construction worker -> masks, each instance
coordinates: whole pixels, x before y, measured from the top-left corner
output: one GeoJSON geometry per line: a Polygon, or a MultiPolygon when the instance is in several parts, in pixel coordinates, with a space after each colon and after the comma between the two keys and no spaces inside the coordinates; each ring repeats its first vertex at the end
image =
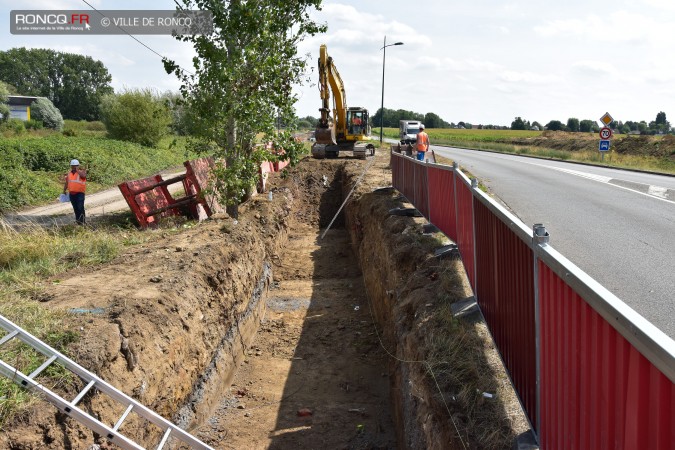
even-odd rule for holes
{"type": "Polygon", "coordinates": [[[66,174],[63,192],[65,194],[68,190],[70,201],[73,207],[77,225],[85,225],[85,210],[84,206],[85,198],[87,171],[79,168],[80,163],[77,159],[73,159],[70,163],[71,170],[66,174]]]}
{"type": "Polygon", "coordinates": [[[416,146],[417,150],[417,159],[424,162],[425,152],[428,151],[430,146],[428,134],[424,131],[425,127],[423,124],[420,124],[420,131],[417,135],[417,142],[416,146]]]}

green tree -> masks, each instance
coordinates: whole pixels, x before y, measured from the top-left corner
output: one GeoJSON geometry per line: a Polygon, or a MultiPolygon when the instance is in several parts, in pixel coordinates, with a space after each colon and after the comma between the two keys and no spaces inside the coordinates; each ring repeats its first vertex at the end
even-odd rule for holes
{"type": "Polygon", "coordinates": [[[191,112],[187,104],[183,100],[182,95],[178,92],[167,92],[161,95],[161,99],[170,112],[172,117],[172,120],[170,128],[176,135],[185,136],[191,134],[195,122],[197,118],[191,112]]]}
{"type": "Polygon", "coordinates": [[[76,120],[99,120],[99,104],[102,96],[114,92],[110,85],[111,77],[103,63],[88,56],[59,52],[47,49],[27,49],[22,47],[0,52],[0,80],[11,84],[21,94],[48,98],[61,112],[65,118],[76,120]]]}
{"type": "Polygon", "coordinates": [[[572,132],[579,132],[580,130],[580,123],[579,119],[575,118],[569,118],[567,122],[567,128],[572,132]]]}
{"type": "Polygon", "coordinates": [[[305,117],[300,119],[300,121],[304,121],[309,123],[311,125],[308,127],[313,128],[314,128],[318,125],[319,119],[312,116],[307,116],[305,117]]]}
{"type": "Polygon", "coordinates": [[[511,128],[513,130],[526,130],[526,124],[520,116],[517,116],[513,122],[512,121],[511,128]]]}
{"type": "Polygon", "coordinates": [[[652,128],[658,132],[665,133],[669,132],[671,128],[670,123],[667,121],[665,112],[662,111],[657,114],[655,121],[655,126],[652,128]]]}
{"type": "Polygon", "coordinates": [[[427,128],[443,128],[443,120],[436,114],[432,112],[429,112],[425,114],[423,122],[427,128]]]}
{"type": "Polygon", "coordinates": [[[165,102],[149,89],[137,90],[128,90],[120,94],[111,94],[103,97],[101,104],[101,116],[110,136],[114,138],[138,143],[144,145],[154,147],[159,143],[160,139],[168,133],[172,118],[171,113],[165,102]]]}
{"type": "Polygon", "coordinates": [[[582,132],[591,132],[593,129],[594,121],[586,119],[585,120],[581,120],[579,123],[579,131],[582,132]]]}
{"type": "Polygon", "coordinates": [[[191,109],[200,119],[196,124],[191,143],[194,148],[210,152],[225,160],[226,165],[217,170],[215,189],[226,202],[230,214],[236,217],[238,212],[237,204],[254,188],[261,160],[275,158],[263,147],[255,146],[258,134],[265,142],[272,141],[275,148],[283,148],[286,156],[293,163],[297,162],[302,146],[294,141],[290,130],[275,131],[275,122],[291,123],[295,116],[293,105],[297,100],[292,91],[293,85],[302,82],[307,66],[306,58],[299,56],[297,46],[306,37],[325,31],[325,26],[314,22],[310,16],[311,8],[320,9],[321,0],[295,0],[289,1],[267,0],[182,0],[176,4],[178,9],[197,9],[210,11],[213,16],[213,32],[209,35],[176,36],[179,40],[192,43],[196,53],[190,73],[168,59],[164,61],[166,72],[175,74],[181,82],[181,93],[191,109]]]}
{"type": "Polygon", "coordinates": [[[541,131],[542,130],[544,129],[543,125],[542,125],[537,121],[533,121],[532,124],[532,128],[537,127],[537,129],[541,131]]]}
{"type": "Polygon", "coordinates": [[[546,129],[548,130],[555,131],[559,131],[563,130],[564,126],[562,122],[557,120],[551,120],[550,122],[546,124],[546,129]]]}
{"type": "Polygon", "coordinates": [[[666,119],[666,113],[662,111],[658,113],[655,120],[656,124],[660,125],[664,125],[668,123],[668,122],[666,119]]]}
{"type": "Polygon", "coordinates": [[[59,131],[63,130],[64,122],[63,118],[60,112],[48,98],[41,97],[31,104],[31,119],[41,121],[44,126],[59,131]]]}
{"type": "Polygon", "coordinates": [[[6,103],[8,99],[9,92],[8,88],[5,83],[0,81],[0,122],[3,122],[9,119],[9,109],[6,103]]]}

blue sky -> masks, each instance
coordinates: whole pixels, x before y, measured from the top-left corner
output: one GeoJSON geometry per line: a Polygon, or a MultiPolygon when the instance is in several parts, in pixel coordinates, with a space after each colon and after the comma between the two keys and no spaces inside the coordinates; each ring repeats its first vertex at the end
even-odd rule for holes
{"type": "MultiPolygon", "coordinates": [[[[348,105],[368,107],[374,113],[380,105],[382,73],[382,45],[385,34],[388,42],[402,41],[405,45],[387,48],[384,107],[436,113],[448,121],[507,125],[517,116],[545,123],[553,119],[565,121],[570,117],[596,120],[607,110],[618,120],[653,120],[659,111],[665,111],[670,121],[675,123],[675,63],[670,46],[675,40],[675,2],[664,0],[542,2],[531,0],[498,1],[494,0],[456,1],[343,0],[324,2],[323,11],[316,13],[317,19],[328,24],[328,32],[301,43],[301,53],[311,53],[310,64],[314,67],[320,43],[326,43],[346,84],[348,105]]],[[[126,36],[91,36],[85,41],[75,36],[12,36],[5,26],[0,35],[0,50],[18,46],[41,47],[85,54],[102,61],[112,74],[114,87],[152,87],[162,90],[175,90],[179,86],[174,77],[165,74],[160,59],[126,36]]],[[[0,20],[8,25],[10,9],[89,9],[83,2],[75,0],[14,1],[0,0],[0,20]]],[[[193,54],[191,47],[168,36],[138,36],[141,40],[159,52],[189,67],[193,54]]],[[[92,1],[98,9],[173,9],[172,0],[92,1]]],[[[316,86],[298,87],[298,115],[317,115],[320,102],[316,86]]]]}

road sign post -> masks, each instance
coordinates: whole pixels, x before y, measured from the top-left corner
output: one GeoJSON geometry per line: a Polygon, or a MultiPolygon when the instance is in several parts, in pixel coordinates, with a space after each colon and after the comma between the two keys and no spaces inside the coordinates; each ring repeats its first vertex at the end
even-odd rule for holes
{"type": "Polygon", "coordinates": [[[600,138],[599,149],[601,156],[601,160],[604,161],[604,154],[610,150],[611,139],[613,134],[612,130],[609,126],[614,120],[610,114],[607,111],[600,119],[604,127],[600,129],[599,134],[600,138]]]}

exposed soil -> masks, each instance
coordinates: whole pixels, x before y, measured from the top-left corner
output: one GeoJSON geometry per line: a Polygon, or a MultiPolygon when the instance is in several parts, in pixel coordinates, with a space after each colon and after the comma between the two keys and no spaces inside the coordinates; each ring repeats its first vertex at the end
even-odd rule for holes
{"type": "MultiPolygon", "coordinates": [[[[103,267],[60,275],[58,284],[47,283],[42,296],[46,308],[79,308],[103,313],[72,315],[68,326],[82,337],[68,352],[77,362],[161,414],[179,423],[215,448],[333,448],[356,449],[417,448],[509,448],[513,437],[527,428],[491,344],[480,324],[454,319],[444,322],[451,303],[469,295],[459,261],[438,261],[431,256],[443,237],[421,235],[422,219],[388,216],[387,211],[404,203],[395,192],[372,193],[373,188],[391,183],[387,154],[378,154],[374,165],[324,239],[319,238],[367,162],[341,158],[337,160],[305,160],[285,177],[272,179],[273,201],[258,197],[241,207],[239,221],[221,216],[163,240],[135,248],[103,267]],[[454,358],[470,363],[456,380],[443,374],[459,365],[454,358]],[[483,391],[495,393],[495,400],[481,401],[483,391]],[[457,355],[446,355],[444,348],[454,345],[457,355]],[[464,331],[456,340],[448,327],[464,331]]],[[[13,449],[113,447],[52,407],[37,406],[32,413],[0,434],[0,446],[13,449]]],[[[123,411],[103,395],[88,395],[80,406],[112,426],[123,411]]],[[[137,418],[130,418],[121,430],[149,448],[159,440],[159,432],[137,418]]],[[[82,386],[73,381],[57,388],[69,400],[82,386]]]]}
{"type": "Polygon", "coordinates": [[[317,229],[304,223],[294,223],[282,257],[275,266],[274,285],[267,300],[267,315],[242,367],[213,417],[198,430],[198,435],[214,446],[227,449],[258,448],[292,449],[301,448],[389,449],[396,447],[395,434],[389,406],[389,385],[386,355],[380,346],[369,315],[362,276],[351,250],[348,233],[343,229],[331,230],[322,241],[317,229]]]}

